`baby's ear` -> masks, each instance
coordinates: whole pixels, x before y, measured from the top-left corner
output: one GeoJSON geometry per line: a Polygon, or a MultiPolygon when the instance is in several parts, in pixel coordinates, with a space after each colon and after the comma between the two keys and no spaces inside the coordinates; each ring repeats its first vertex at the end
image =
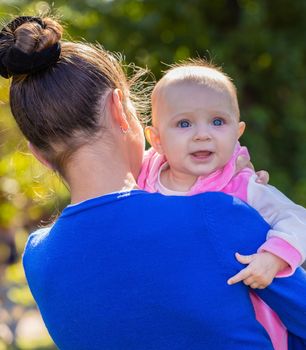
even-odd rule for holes
{"type": "Polygon", "coordinates": [[[160,140],[159,132],[157,128],[153,126],[147,126],[145,129],[145,135],[147,140],[150,144],[159,154],[163,154],[163,150],[161,145],[160,140]]]}
{"type": "Polygon", "coordinates": [[[238,139],[242,136],[245,130],[246,126],[245,122],[241,121],[240,123],[239,121],[238,130],[238,139]]]}

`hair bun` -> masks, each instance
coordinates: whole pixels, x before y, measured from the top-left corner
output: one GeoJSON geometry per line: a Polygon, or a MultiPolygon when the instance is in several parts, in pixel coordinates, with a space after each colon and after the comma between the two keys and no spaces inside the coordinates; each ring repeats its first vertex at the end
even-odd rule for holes
{"type": "Polygon", "coordinates": [[[19,16],[6,25],[7,26],[3,28],[1,32],[3,32],[14,33],[16,29],[20,26],[25,23],[34,22],[38,23],[43,29],[45,27],[43,21],[40,17],[30,16],[19,16]]]}
{"type": "MultiPolygon", "coordinates": [[[[58,32],[51,27],[52,32],[55,38],[50,46],[50,40],[44,40],[47,41],[47,45],[40,50],[27,52],[17,46],[17,40],[15,34],[16,30],[21,26],[27,23],[36,22],[41,28],[41,30],[46,30],[45,22],[39,17],[25,16],[19,16],[12,21],[3,28],[0,33],[0,75],[5,78],[8,78],[14,75],[25,74],[32,74],[45,69],[56,63],[60,56],[61,50],[61,46],[59,40],[61,36],[61,28],[58,24],[58,32]]],[[[25,35],[30,36],[29,31],[27,31],[25,35]]]]}

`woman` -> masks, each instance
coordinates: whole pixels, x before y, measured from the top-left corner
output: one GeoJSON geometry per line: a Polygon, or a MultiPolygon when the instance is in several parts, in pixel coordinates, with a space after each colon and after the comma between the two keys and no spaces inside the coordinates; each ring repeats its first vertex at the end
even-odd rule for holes
{"type": "MultiPolygon", "coordinates": [[[[271,341],[262,326],[256,321],[248,290],[243,284],[228,286],[225,280],[242,268],[234,259],[235,250],[248,255],[265,240],[268,226],[255,211],[237,199],[220,193],[211,193],[190,197],[167,197],[157,194],[149,194],[137,189],[136,179],[140,170],[144,149],[144,140],[141,125],[137,119],[129,82],[117,60],[104,50],[84,44],[60,42],[62,27],[50,18],[19,17],[2,30],[0,37],[0,74],[5,77],[13,76],[10,94],[12,112],[21,130],[30,143],[31,150],[39,160],[59,173],[68,184],[71,192],[71,205],[67,207],[52,228],[42,229],[31,235],[25,249],[23,261],[28,283],[50,333],[58,347],[65,350],[138,349],[229,349],[272,349],[271,341]],[[247,235],[250,229],[259,234],[247,235]]],[[[297,336],[304,337],[306,321],[306,302],[302,296],[306,289],[306,277],[299,269],[293,277],[275,281],[268,289],[261,291],[261,297],[275,309],[288,329],[297,336]]]]}

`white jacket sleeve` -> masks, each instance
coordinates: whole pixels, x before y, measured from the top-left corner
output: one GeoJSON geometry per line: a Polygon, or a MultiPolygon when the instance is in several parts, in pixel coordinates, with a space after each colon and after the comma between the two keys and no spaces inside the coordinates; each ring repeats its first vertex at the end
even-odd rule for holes
{"type": "Polygon", "coordinates": [[[264,185],[255,183],[256,175],[253,175],[250,179],[248,187],[248,204],[257,210],[270,225],[272,228],[268,233],[267,238],[276,237],[280,238],[286,241],[296,249],[301,254],[303,262],[306,256],[306,209],[303,207],[294,203],[276,188],[270,185],[264,185]]]}

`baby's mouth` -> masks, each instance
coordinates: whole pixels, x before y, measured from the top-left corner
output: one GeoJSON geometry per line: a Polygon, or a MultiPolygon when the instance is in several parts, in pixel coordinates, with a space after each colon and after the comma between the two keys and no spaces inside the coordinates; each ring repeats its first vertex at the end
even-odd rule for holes
{"type": "Polygon", "coordinates": [[[195,158],[200,159],[206,159],[210,157],[213,153],[214,152],[208,151],[197,151],[190,154],[195,158]]]}

